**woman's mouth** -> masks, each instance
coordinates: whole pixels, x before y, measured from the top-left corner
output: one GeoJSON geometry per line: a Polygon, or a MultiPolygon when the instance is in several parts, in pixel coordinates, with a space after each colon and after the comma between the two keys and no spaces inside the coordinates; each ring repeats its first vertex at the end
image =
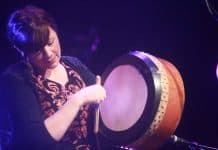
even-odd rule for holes
{"type": "Polygon", "coordinates": [[[52,63],[56,61],[54,60],[57,58],[54,57],[52,57],[47,60],[48,63],[52,63]]]}

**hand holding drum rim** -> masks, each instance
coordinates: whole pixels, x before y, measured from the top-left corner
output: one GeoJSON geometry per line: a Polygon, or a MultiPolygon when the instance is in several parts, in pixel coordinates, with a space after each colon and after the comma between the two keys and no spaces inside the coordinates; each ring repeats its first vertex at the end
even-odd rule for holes
{"type": "Polygon", "coordinates": [[[104,88],[101,84],[101,78],[98,74],[96,77],[96,84],[89,86],[86,87],[77,92],[74,96],[79,97],[79,98],[81,101],[82,105],[90,103],[96,103],[98,104],[102,102],[106,97],[106,92],[104,88]]]}

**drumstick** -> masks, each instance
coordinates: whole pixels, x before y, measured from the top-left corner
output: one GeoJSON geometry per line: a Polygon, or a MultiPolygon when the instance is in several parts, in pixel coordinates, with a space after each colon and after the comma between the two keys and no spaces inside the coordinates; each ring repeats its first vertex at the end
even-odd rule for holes
{"type": "MultiPolygon", "coordinates": [[[[97,134],[99,130],[99,112],[100,114],[99,109],[99,104],[98,104],[95,110],[95,122],[94,129],[94,133],[97,134]]],[[[96,78],[96,84],[101,84],[101,77],[97,75],[96,78]]]]}
{"type": "Polygon", "coordinates": [[[99,128],[99,105],[98,105],[95,111],[95,120],[94,133],[97,134],[98,134],[99,128]]]}

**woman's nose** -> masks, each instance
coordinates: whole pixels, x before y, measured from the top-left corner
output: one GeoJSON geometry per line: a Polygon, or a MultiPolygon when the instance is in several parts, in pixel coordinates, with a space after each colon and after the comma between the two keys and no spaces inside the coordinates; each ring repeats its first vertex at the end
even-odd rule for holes
{"type": "Polygon", "coordinates": [[[46,45],[44,48],[44,55],[49,58],[50,56],[51,58],[52,52],[52,51],[50,47],[46,45]]]}

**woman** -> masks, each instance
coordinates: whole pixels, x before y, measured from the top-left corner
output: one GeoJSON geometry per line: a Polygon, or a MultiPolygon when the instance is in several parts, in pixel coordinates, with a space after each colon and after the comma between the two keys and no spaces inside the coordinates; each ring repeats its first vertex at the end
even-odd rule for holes
{"type": "Polygon", "coordinates": [[[57,32],[57,28],[54,21],[43,9],[32,6],[27,6],[12,13],[7,24],[8,34],[8,38],[15,49],[21,54],[23,59],[18,63],[9,67],[1,77],[1,103],[7,104],[12,128],[12,149],[38,149],[42,150],[47,149],[69,149],[84,150],[97,149],[93,130],[94,126],[94,112],[96,104],[100,103],[106,96],[105,90],[101,85],[100,77],[93,74],[77,59],[73,57],[61,57],[61,50],[57,32]]]}

